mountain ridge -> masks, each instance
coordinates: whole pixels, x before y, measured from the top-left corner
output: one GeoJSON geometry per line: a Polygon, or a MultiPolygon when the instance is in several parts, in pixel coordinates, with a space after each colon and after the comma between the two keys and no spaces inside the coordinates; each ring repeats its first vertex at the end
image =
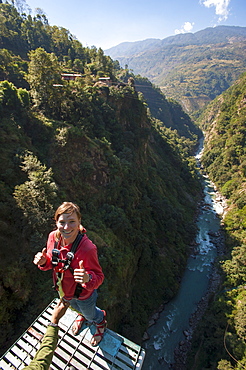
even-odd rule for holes
{"type": "Polygon", "coordinates": [[[208,39],[209,36],[215,35],[220,37],[220,42],[227,42],[229,37],[238,36],[238,35],[246,37],[246,27],[234,26],[218,26],[216,27],[209,27],[198,31],[194,33],[183,33],[176,35],[172,35],[167,37],[163,39],[153,38],[149,38],[142,40],[130,42],[123,42],[117,45],[107,49],[105,49],[105,53],[108,54],[113,58],[117,57],[118,50],[124,50],[128,51],[126,55],[131,55],[131,50],[135,47],[144,46],[142,51],[148,48],[151,43],[155,46],[163,46],[173,44],[202,44],[208,42],[213,44],[218,43],[217,38],[212,39],[208,39]],[[227,36],[223,33],[226,29],[229,34],[227,36]]]}
{"type": "MultiPolygon", "coordinates": [[[[152,116],[143,96],[137,92],[132,76],[123,83],[119,83],[119,77],[125,74],[102,50],[85,48],[65,29],[48,25],[44,15],[34,19],[19,15],[14,7],[0,2],[0,25],[7,25],[5,34],[0,36],[0,55],[2,62],[0,66],[0,140],[1,144],[0,157],[2,165],[0,177],[1,199],[0,220],[1,229],[0,268],[0,323],[3,335],[0,340],[0,351],[4,352],[34,319],[55,294],[51,288],[51,275],[44,274],[32,263],[33,257],[45,244],[48,233],[53,227],[53,215],[58,205],[67,200],[75,201],[80,207],[84,224],[92,241],[97,245],[99,259],[105,275],[105,282],[100,288],[99,303],[108,313],[109,327],[132,340],[140,342],[150,315],[160,304],[175,296],[196,231],[194,223],[197,202],[201,197],[201,186],[196,171],[196,163],[191,154],[197,141],[194,124],[160,96],[154,100],[161,103],[164,111],[168,113],[167,125],[152,116]],[[77,80],[62,80],[61,72],[82,74],[77,80]],[[112,86],[99,82],[101,76],[112,78],[112,86]],[[147,267],[152,275],[145,274],[147,267]],[[18,52],[22,46],[22,56],[18,52]]],[[[155,105],[151,110],[157,115],[155,105]]]]}
{"type": "Polygon", "coordinates": [[[106,51],[112,59],[117,59],[120,64],[131,70],[136,74],[146,77],[154,84],[160,88],[167,98],[171,98],[179,102],[187,113],[192,114],[200,111],[212,100],[224,91],[245,71],[246,65],[246,27],[232,26],[220,26],[213,28],[208,28],[194,33],[174,35],[163,40],[149,39],[145,41],[124,44],[122,49],[119,45],[106,51]]]}

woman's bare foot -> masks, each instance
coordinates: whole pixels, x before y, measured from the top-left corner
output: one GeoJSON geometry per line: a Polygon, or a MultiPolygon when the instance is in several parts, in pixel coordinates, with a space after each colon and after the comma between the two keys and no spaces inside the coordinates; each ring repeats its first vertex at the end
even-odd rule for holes
{"type": "Polygon", "coordinates": [[[84,321],[86,321],[86,320],[83,315],[78,315],[78,316],[74,322],[72,327],[72,331],[74,335],[78,335],[79,332],[82,326],[84,321]]]}
{"type": "Polygon", "coordinates": [[[101,323],[97,324],[95,324],[96,328],[96,332],[95,333],[92,337],[91,342],[91,344],[93,347],[98,345],[101,341],[103,337],[105,329],[106,329],[107,323],[106,318],[105,320],[106,314],[105,310],[104,312],[103,310],[104,316],[104,318],[101,323]]]}

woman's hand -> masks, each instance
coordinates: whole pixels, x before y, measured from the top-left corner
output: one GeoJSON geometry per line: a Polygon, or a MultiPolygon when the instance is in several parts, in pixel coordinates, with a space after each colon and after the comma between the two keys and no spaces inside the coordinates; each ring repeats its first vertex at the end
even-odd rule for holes
{"type": "Polygon", "coordinates": [[[90,279],[89,274],[87,274],[84,268],[83,264],[83,260],[79,261],[79,267],[78,269],[74,269],[74,276],[75,282],[82,284],[87,283],[89,280],[90,279]]]}
{"type": "Polygon", "coordinates": [[[35,256],[33,262],[36,265],[43,265],[45,264],[47,260],[47,256],[46,251],[47,253],[47,248],[45,248],[47,247],[43,248],[42,252],[38,252],[35,256]]]}

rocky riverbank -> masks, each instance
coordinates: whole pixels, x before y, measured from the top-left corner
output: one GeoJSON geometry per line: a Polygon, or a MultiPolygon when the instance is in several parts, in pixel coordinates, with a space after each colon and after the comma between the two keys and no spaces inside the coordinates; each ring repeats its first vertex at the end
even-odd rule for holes
{"type": "MultiPolygon", "coordinates": [[[[219,287],[221,283],[221,277],[218,270],[216,263],[213,263],[212,269],[210,277],[208,289],[206,293],[203,297],[198,304],[195,312],[191,315],[190,322],[190,326],[184,333],[186,339],[179,343],[178,347],[175,349],[174,354],[175,362],[170,365],[170,369],[177,370],[187,370],[186,365],[185,366],[188,353],[191,347],[193,333],[198,323],[202,318],[208,306],[211,297],[215,294],[219,287]]],[[[225,253],[225,241],[224,234],[222,228],[218,233],[209,232],[210,240],[216,246],[218,258],[223,256],[225,253]]],[[[226,198],[219,194],[214,184],[213,184],[216,192],[214,193],[216,194],[214,206],[217,214],[223,219],[228,209],[227,205],[226,198]]],[[[211,205],[204,202],[200,205],[201,209],[209,209],[211,205]]]]}
{"type": "MultiPolygon", "coordinates": [[[[183,333],[185,338],[177,346],[174,351],[172,350],[174,357],[172,364],[166,361],[167,355],[162,356],[161,352],[157,362],[166,369],[187,370],[186,366],[187,358],[191,345],[194,332],[199,322],[202,318],[211,300],[220,287],[221,279],[218,269],[218,264],[216,260],[209,265],[210,267],[208,287],[205,294],[195,306],[195,312],[193,312],[189,318],[189,322],[183,333]]],[[[200,219],[200,212],[202,212],[206,231],[206,223],[208,227],[206,232],[209,236],[209,242],[205,234],[201,234],[202,236],[201,242],[196,240],[193,241],[190,246],[190,256],[196,258],[200,256],[199,247],[203,242],[206,249],[206,242],[213,243],[216,248],[218,259],[225,253],[224,248],[225,247],[223,230],[221,228],[215,232],[211,230],[209,232],[209,223],[212,225],[214,218],[208,215],[212,214],[210,212],[217,214],[218,220],[223,222],[223,218],[227,211],[226,200],[215,190],[214,194],[210,189],[204,193],[204,198],[199,202],[197,216],[197,220],[200,219]],[[206,194],[212,194],[213,201],[212,202],[206,194]]],[[[149,343],[153,344],[154,349],[158,349],[159,344],[157,340],[157,345],[155,348],[155,339],[153,340],[149,333],[153,333],[153,329],[147,330],[154,325],[159,326],[159,320],[161,312],[170,304],[167,302],[160,306],[158,310],[154,312],[149,321],[148,326],[142,339],[147,342],[142,345],[146,348],[148,348],[149,343]]],[[[149,351],[153,351],[152,347],[149,351]]]]}
{"type": "MultiPolygon", "coordinates": [[[[220,279],[220,277],[217,271],[217,269],[214,264],[211,274],[208,291],[206,295],[208,295],[208,297],[204,296],[200,302],[198,304],[198,308],[194,316],[198,316],[198,312],[202,311],[201,308],[205,306],[206,297],[208,300],[210,295],[211,294],[216,291],[216,288],[219,283],[220,279]]],[[[218,256],[222,256],[224,253],[224,239],[223,232],[221,231],[217,233],[213,233],[211,232],[209,233],[211,240],[211,241],[216,247],[218,256]]],[[[142,339],[143,342],[149,339],[150,337],[148,333],[148,328],[152,326],[156,323],[160,316],[160,313],[164,310],[166,302],[162,304],[161,304],[159,308],[154,312],[149,321],[147,330],[144,333],[142,339]]],[[[192,251],[192,255],[195,255],[196,253],[195,247],[198,245],[195,242],[190,246],[192,251]]],[[[187,330],[187,334],[188,332],[187,338],[189,338],[190,334],[189,330],[187,330]]],[[[191,319],[191,325],[192,323],[192,319],[191,319]]],[[[196,321],[195,319],[194,317],[194,321],[196,321]]]]}

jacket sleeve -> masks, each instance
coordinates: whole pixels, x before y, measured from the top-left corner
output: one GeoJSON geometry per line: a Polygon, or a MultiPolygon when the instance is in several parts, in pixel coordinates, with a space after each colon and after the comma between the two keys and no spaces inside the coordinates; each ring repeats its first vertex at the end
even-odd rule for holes
{"type": "Polygon", "coordinates": [[[50,365],[52,361],[53,355],[57,345],[58,339],[58,333],[59,327],[48,326],[40,347],[36,354],[34,358],[28,366],[24,367],[24,370],[48,370],[50,365]]]}
{"type": "Polygon", "coordinates": [[[83,284],[81,285],[87,289],[87,290],[91,291],[98,288],[102,283],[104,279],[104,275],[102,271],[102,269],[99,263],[97,252],[97,249],[94,245],[94,248],[84,256],[84,265],[86,272],[86,273],[90,274],[92,278],[88,283],[83,284]]]}

